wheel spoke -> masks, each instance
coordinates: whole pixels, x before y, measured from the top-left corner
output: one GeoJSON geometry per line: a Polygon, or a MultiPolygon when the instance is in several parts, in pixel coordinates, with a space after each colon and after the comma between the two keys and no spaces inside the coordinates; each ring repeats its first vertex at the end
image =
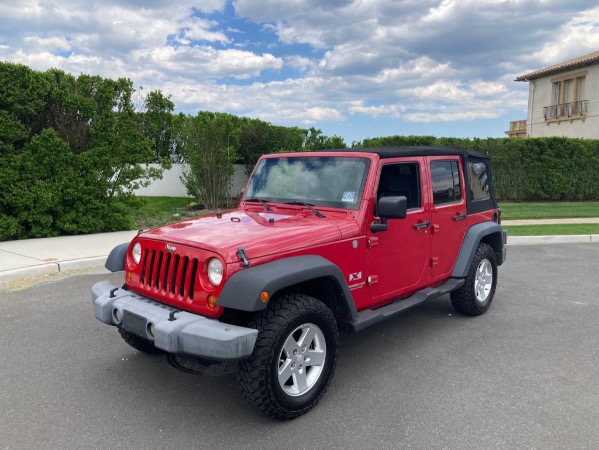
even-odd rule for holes
{"type": "Polygon", "coordinates": [[[288,380],[293,374],[291,363],[292,361],[288,358],[279,369],[278,376],[279,382],[281,386],[284,386],[288,380]]]}
{"type": "Polygon", "coordinates": [[[492,278],[493,280],[492,273],[488,273],[483,276],[483,282],[486,286],[492,284],[492,278]]]}
{"type": "Polygon", "coordinates": [[[325,353],[321,350],[310,350],[309,352],[308,350],[309,361],[306,362],[306,366],[321,366],[324,364],[325,358],[325,353]]]}
{"type": "Polygon", "coordinates": [[[486,297],[485,286],[481,284],[480,288],[479,289],[479,294],[480,298],[482,301],[486,300],[486,297]]]}
{"type": "Polygon", "coordinates": [[[296,387],[298,392],[301,393],[305,392],[308,388],[308,384],[306,370],[305,369],[300,372],[296,372],[293,376],[294,384],[296,387]]]}
{"type": "Polygon", "coordinates": [[[294,335],[290,335],[285,342],[283,346],[283,350],[285,354],[286,352],[286,357],[289,358],[293,355],[294,350],[297,350],[298,346],[298,344],[295,340],[293,336],[294,335]]]}
{"type": "Polygon", "coordinates": [[[311,326],[308,326],[303,330],[301,335],[297,343],[299,347],[305,346],[304,345],[309,347],[313,340],[317,332],[316,328],[311,326]]]}

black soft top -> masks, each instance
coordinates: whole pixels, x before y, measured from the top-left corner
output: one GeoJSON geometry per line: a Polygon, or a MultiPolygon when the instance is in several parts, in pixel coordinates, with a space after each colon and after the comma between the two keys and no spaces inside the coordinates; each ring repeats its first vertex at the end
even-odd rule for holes
{"type": "MultiPolygon", "coordinates": [[[[498,208],[495,198],[490,168],[490,160],[487,154],[479,152],[468,151],[456,146],[402,146],[400,147],[366,148],[359,148],[332,150],[323,150],[326,151],[339,152],[372,153],[379,155],[381,159],[398,157],[459,155],[463,157],[464,169],[464,175],[466,183],[467,213],[471,214],[496,209],[498,208]],[[478,176],[488,187],[489,193],[489,197],[485,199],[475,200],[471,191],[468,187],[470,186],[470,177],[477,177],[477,175],[473,175],[465,167],[470,163],[482,163],[487,168],[478,176]]],[[[476,183],[474,179],[471,182],[476,183]]]]}
{"type": "Polygon", "coordinates": [[[379,155],[380,159],[409,156],[433,156],[456,155],[467,155],[476,158],[488,159],[488,157],[485,153],[469,151],[456,146],[400,146],[396,147],[368,148],[334,149],[336,150],[323,150],[321,151],[334,152],[349,152],[372,153],[379,155]]]}

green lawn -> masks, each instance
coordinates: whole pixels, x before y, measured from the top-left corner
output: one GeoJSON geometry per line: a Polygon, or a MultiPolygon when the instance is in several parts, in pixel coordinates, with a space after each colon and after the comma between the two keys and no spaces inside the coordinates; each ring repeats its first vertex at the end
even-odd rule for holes
{"type": "Polygon", "coordinates": [[[501,202],[499,203],[502,213],[502,219],[506,220],[525,219],[571,218],[576,218],[599,217],[599,202],[549,202],[527,203],[515,203],[501,202]]]}
{"type": "Polygon", "coordinates": [[[187,207],[193,200],[193,199],[185,197],[137,197],[143,200],[143,204],[137,211],[138,213],[149,214],[160,214],[165,212],[172,211],[187,207]]]}
{"type": "Polygon", "coordinates": [[[533,225],[511,226],[502,226],[502,228],[508,231],[508,242],[509,240],[509,236],[532,236],[555,235],[582,235],[599,234],[599,224],[561,224],[557,225],[533,225]]]}
{"type": "Polygon", "coordinates": [[[185,197],[139,197],[142,201],[142,205],[131,213],[137,229],[146,229],[155,227],[186,218],[195,216],[200,214],[200,210],[191,209],[187,207],[192,203],[193,199],[185,197]]]}

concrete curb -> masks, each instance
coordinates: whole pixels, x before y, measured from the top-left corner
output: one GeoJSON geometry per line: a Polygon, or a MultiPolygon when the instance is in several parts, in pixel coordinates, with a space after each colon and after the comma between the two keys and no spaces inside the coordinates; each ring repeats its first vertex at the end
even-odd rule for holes
{"type": "Polygon", "coordinates": [[[561,235],[539,236],[510,236],[508,233],[508,246],[528,245],[549,244],[578,243],[599,243],[599,235],[596,234],[592,235],[561,235]]]}
{"type": "Polygon", "coordinates": [[[99,268],[104,267],[107,256],[84,258],[72,260],[57,261],[9,270],[0,271],[0,283],[10,282],[41,275],[45,275],[62,272],[68,270],[99,268]]]}

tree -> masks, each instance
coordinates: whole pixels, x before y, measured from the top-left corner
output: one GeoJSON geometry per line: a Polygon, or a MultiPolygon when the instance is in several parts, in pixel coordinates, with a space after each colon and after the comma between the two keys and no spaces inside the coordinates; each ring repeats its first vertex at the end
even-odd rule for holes
{"type": "Polygon", "coordinates": [[[131,228],[128,209],[136,204],[134,190],[160,176],[161,169],[148,166],[154,159],[153,141],[142,133],[140,117],[134,110],[131,99],[133,88],[131,80],[122,78],[115,80],[86,75],[75,77],[56,69],[38,73],[24,66],[0,62],[0,83],[4,84],[0,96],[0,185],[4,186],[0,193],[0,240],[107,231],[131,228]]]}
{"type": "Polygon", "coordinates": [[[322,132],[322,130],[312,127],[307,130],[304,144],[304,148],[307,150],[341,149],[347,147],[344,141],[341,137],[334,135],[330,137],[325,136],[322,132]]]}
{"type": "Polygon", "coordinates": [[[231,179],[234,172],[233,162],[238,158],[235,150],[239,144],[239,128],[235,123],[234,116],[222,113],[199,112],[196,117],[188,116],[181,122],[178,146],[182,156],[190,167],[182,176],[182,180],[185,184],[188,194],[204,204],[206,208],[215,209],[224,205],[229,207],[231,179]]]}
{"type": "Polygon", "coordinates": [[[257,161],[263,154],[283,152],[290,152],[303,151],[303,146],[306,130],[296,127],[290,127],[276,126],[258,119],[246,119],[242,120],[239,142],[239,152],[242,160],[246,167],[246,174],[250,174],[257,161]]]}
{"type": "Polygon", "coordinates": [[[180,159],[175,144],[175,138],[173,126],[173,116],[174,104],[169,97],[165,97],[160,91],[150,91],[146,97],[144,103],[144,112],[140,113],[143,134],[152,141],[152,146],[155,156],[155,162],[161,162],[166,168],[170,168],[171,163],[180,159]]]}

